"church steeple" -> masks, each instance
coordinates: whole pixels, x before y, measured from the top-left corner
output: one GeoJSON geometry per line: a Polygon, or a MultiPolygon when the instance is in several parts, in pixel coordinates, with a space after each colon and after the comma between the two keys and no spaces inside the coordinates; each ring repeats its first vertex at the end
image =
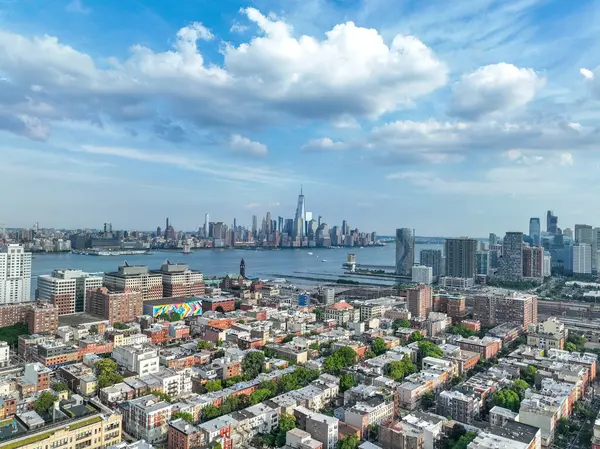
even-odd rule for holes
{"type": "Polygon", "coordinates": [[[242,257],[240,264],[240,276],[244,278],[246,277],[245,274],[245,262],[243,258],[242,257]]]}

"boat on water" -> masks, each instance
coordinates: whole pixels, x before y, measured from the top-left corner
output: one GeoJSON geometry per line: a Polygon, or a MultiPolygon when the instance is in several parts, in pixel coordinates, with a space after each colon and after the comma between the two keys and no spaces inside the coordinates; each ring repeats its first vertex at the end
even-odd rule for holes
{"type": "Polygon", "coordinates": [[[326,259],[322,259],[322,262],[327,262],[327,260],[326,259]]]}
{"type": "Polygon", "coordinates": [[[183,250],[182,253],[185,254],[189,254],[191,253],[191,249],[189,245],[185,245],[183,250]]]}
{"type": "Polygon", "coordinates": [[[307,254],[312,256],[313,254],[313,252],[307,252],[309,253],[307,254]]]}

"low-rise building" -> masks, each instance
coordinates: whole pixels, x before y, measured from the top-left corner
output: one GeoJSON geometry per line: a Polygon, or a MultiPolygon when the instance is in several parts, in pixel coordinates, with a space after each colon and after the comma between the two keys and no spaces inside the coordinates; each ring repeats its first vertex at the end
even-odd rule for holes
{"type": "Polygon", "coordinates": [[[311,437],[323,444],[323,449],[335,449],[338,441],[338,419],[312,411],[304,407],[296,407],[294,410],[294,415],[296,419],[296,427],[309,433],[311,437]]]}
{"type": "Polygon", "coordinates": [[[127,432],[136,438],[143,439],[151,444],[162,444],[167,441],[168,433],[168,424],[171,418],[172,410],[173,406],[151,394],[128,401],[125,413],[123,419],[127,432]]]}
{"type": "Polygon", "coordinates": [[[130,345],[128,346],[120,346],[114,349],[112,353],[112,357],[117,363],[129,371],[143,375],[151,374],[159,371],[159,362],[158,349],[149,346],[137,345],[130,345]]]}
{"type": "Polygon", "coordinates": [[[502,348],[502,342],[500,339],[492,337],[486,337],[480,338],[473,336],[468,338],[462,338],[457,340],[458,345],[462,349],[480,354],[481,358],[486,360],[495,357],[502,348]]]}
{"type": "Polygon", "coordinates": [[[325,308],[325,320],[335,320],[338,326],[343,326],[347,324],[347,323],[359,321],[360,315],[360,310],[356,309],[345,301],[341,301],[338,303],[330,305],[325,308]]]}

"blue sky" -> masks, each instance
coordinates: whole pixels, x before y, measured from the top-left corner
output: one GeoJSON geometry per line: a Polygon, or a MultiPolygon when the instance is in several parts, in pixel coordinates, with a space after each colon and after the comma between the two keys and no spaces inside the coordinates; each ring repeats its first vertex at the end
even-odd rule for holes
{"type": "Polygon", "coordinates": [[[195,229],[208,211],[214,220],[250,224],[252,214],[293,217],[299,186],[303,185],[308,209],[332,225],[347,219],[352,226],[389,235],[397,227],[414,227],[419,235],[482,235],[526,229],[529,218],[554,208],[563,228],[582,222],[600,226],[600,209],[594,207],[599,196],[600,0],[525,0],[270,0],[249,2],[202,0],[169,1],[161,0],[0,0],[0,173],[6,193],[0,196],[0,222],[14,226],[98,227],[106,220],[121,229],[152,229],[169,216],[177,229],[195,229]]]}

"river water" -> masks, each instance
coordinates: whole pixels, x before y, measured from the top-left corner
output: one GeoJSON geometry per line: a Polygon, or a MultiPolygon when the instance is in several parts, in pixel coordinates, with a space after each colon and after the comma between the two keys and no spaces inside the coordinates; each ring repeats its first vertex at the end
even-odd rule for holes
{"type": "MultiPolygon", "coordinates": [[[[395,244],[382,247],[348,248],[333,249],[315,248],[272,250],[210,249],[197,250],[185,255],[180,252],[155,251],[147,255],[119,256],[90,256],[66,253],[35,254],[32,263],[32,290],[35,291],[38,275],[49,274],[55,269],[77,269],[93,273],[116,271],[118,266],[126,261],[132,265],[146,265],[151,269],[158,269],[167,259],[172,262],[187,263],[190,268],[202,271],[205,276],[221,276],[227,273],[238,273],[241,259],[244,258],[246,267],[246,275],[267,278],[291,276],[309,276],[336,279],[345,272],[341,265],[346,262],[348,252],[355,252],[357,264],[394,266],[395,256],[395,244]]],[[[419,257],[421,249],[443,249],[443,245],[427,244],[415,244],[415,262],[419,262],[419,257]]],[[[364,277],[356,279],[365,281],[364,277]]]]}

